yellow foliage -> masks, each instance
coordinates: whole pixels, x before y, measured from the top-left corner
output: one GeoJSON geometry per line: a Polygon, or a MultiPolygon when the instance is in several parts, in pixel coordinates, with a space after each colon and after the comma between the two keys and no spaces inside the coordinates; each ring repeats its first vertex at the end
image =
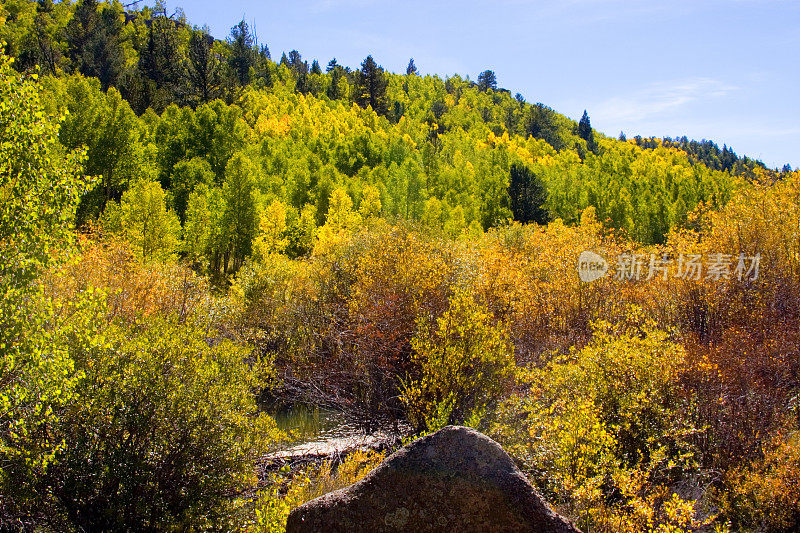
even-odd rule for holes
{"type": "Polygon", "coordinates": [[[505,325],[497,322],[473,297],[459,290],[451,297],[449,309],[437,320],[435,328],[425,316],[420,317],[419,332],[412,340],[412,361],[419,366],[419,377],[404,384],[401,399],[406,406],[409,418],[418,428],[438,429],[445,425],[469,421],[478,422],[492,401],[501,395],[513,374],[514,367],[513,352],[505,325]]]}
{"type": "Polygon", "coordinates": [[[294,475],[285,488],[281,489],[283,484],[278,476],[273,476],[270,489],[260,492],[261,499],[256,503],[254,524],[247,530],[256,533],[281,533],[285,531],[286,521],[291,510],[315,498],[336,490],[347,487],[362,479],[385,459],[383,453],[359,450],[349,454],[345,460],[337,466],[330,462],[308,468],[294,475]]]}
{"type": "Polygon", "coordinates": [[[263,136],[267,135],[275,137],[284,137],[289,134],[291,127],[291,119],[289,115],[284,115],[278,119],[273,116],[269,116],[265,114],[261,114],[258,118],[255,127],[256,135],[263,136]]]}
{"type": "Polygon", "coordinates": [[[287,248],[289,241],[286,235],[287,225],[287,210],[285,205],[278,200],[274,200],[260,215],[259,228],[259,233],[253,244],[255,258],[263,258],[272,253],[283,253],[287,248]]]}

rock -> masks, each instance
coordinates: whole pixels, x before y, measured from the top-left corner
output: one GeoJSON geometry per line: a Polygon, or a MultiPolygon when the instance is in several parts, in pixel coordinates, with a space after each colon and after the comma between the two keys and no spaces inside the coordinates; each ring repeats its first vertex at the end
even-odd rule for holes
{"type": "Polygon", "coordinates": [[[580,533],[571,523],[553,512],[536,492],[510,458],[496,442],[470,428],[449,426],[433,434],[420,439],[393,454],[362,480],[347,488],[324,495],[293,510],[288,518],[287,533],[429,532],[483,532],[580,533]]]}

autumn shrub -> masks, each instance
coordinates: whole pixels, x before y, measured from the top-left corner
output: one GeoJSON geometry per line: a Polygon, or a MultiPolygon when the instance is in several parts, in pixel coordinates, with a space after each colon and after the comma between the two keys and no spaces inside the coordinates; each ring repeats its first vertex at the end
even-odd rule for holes
{"type": "Polygon", "coordinates": [[[796,237],[800,222],[800,177],[795,172],[779,182],[757,181],[734,196],[723,210],[699,212],[693,229],[672,233],[668,246],[689,253],[723,253],[732,259],[732,269],[728,276],[720,280],[682,281],[671,286],[669,292],[679,304],[674,322],[684,336],[693,371],[686,375],[687,384],[698,396],[698,424],[709,426],[707,437],[701,441],[707,466],[724,470],[740,467],[760,458],[762,448],[786,423],[788,405],[799,387],[800,355],[797,350],[800,301],[800,246],[796,237]],[[747,258],[746,266],[750,268],[754,256],[761,258],[758,271],[736,273],[734,269],[741,253],[747,258]]]}
{"type": "Polygon", "coordinates": [[[71,524],[82,529],[102,530],[137,529],[227,529],[236,523],[245,491],[255,485],[255,460],[280,436],[273,419],[258,412],[252,391],[262,386],[270,371],[256,362],[252,366],[245,361],[249,353],[226,340],[209,341],[208,330],[200,324],[155,318],[143,326],[132,328],[112,324],[101,329],[90,346],[73,346],[72,355],[83,376],[76,387],[77,401],[60,414],[59,434],[65,441],[49,474],[54,493],[71,524]]]}
{"type": "MultiPolygon", "coordinates": [[[[270,359],[261,358],[246,346],[227,340],[214,328],[214,306],[209,304],[208,288],[176,265],[141,264],[124,252],[125,246],[86,244],[84,254],[40,278],[41,298],[25,309],[43,330],[33,341],[53,344],[48,352],[59,355],[64,370],[46,374],[51,387],[46,426],[36,430],[42,452],[36,461],[25,460],[26,470],[3,467],[14,487],[2,491],[3,513],[16,515],[17,523],[59,531],[84,530],[153,530],[174,529],[229,530],[237,528],[251,511],[250,496],[256,487],[255,461],[282,437],[273,420],[260,411],[254,397],[274,378],[270,359]]],[[[11,449],[23,461],[26,448],[15,444],[11,449]]]]}
{"type": "Polygon", "coordinates": [[[592,322],[599,320],[615,321],[624,319],[631,304],[650,319],[669,324],[674,300],[665,289],[666,284],[659,279],[626,281],[617,279],[615,270],[618,256],[626,252],[644,253],[649,251],[610,232],[596,219],[594,207],[584,210],[580,224],[569,226],[557,219],[547,226],[513,224],[493,229],[472,246],[477,254],[477,274],[470,281],[470,289],[481,295],[494,315],[509,319],[517,363],[521,365],[533,364],[544,365],[552,353],[565,351],[574,346],[580,348],[592,338],[592,322]],[[607,260],[611,270],[607,276],[591,283],[581,282],[576,268],[579,255],[586,250],[596,252],[607,260]]]}
{"type": "MultiPolygon", "coordinates": [[[[191,316],[211,316],[214,305],[210,287],[207,279],[198,275],[189,268],[179,263],[153,261],[145,265],[138,259],[128,243],[113,236],[90,235],[79,238],[80,253],[74,260],[65,264],[58,275],[45,285],[52,293],[66,299],[78,297],[80,293],[91,288],[102,290],[106,296],[106,320],[119,321],[132,325],[141,323],[154,316],[168,317],[174,315],[177,320],[184,320],[191,316]]],[[[220,326],[220,321],[215,319],[215,325],[220,326]]]]}
{"type": "Polygon", "coordinates": [[[763,457],[748,465],[733,469],[728,473],[724,487],[719,496],[728,518],[740,531],[754,531],[779,532],[796,531],[800,525],[800,434],[795,431],[777,436],[767,446],[763,457]]]}
{"type": "Polygon", "coordinates": [[[418,429],[436,430],[448,424],[479,423],[498,399],[503,395],[513,378],[515,364],[506,324],[497,321],[483,306],[467,293],[457,291],[451,296],[448,310],[433,322],[432,317],[420,316],[419,330],[412,340],[412,361],[420,367],[416,377],[404,383],[401,392],[409,420],[418,429]]]}
{"type": "Polygon", "coordinates": [[[507,401],[499,411],[492,433],[505,447],[525,464],[532,477],[561,508],[585,528],[600,531],[647,531],[666,521],[663,505],[671,496],[673,482],[691,478],[696,473],[697,459],[690,439],[697,431],[687,413],[685,402],[676,388],[685,360],[683,349],[633,310],[625,322],[616,324],[601,322],[595,323],[593,340],[582,349],[555,356],[544,368],[529,368],[522,379],[530,385],[528,391],[507,401]]]}
{"type": "Polygon", "coordinates": [[[405,411],[399,400],[400,381],[413,371],[412,352],[412,337],[417,333],[417,321],[419,316],[438,316],[446,309],[448,296],[457,275],[457,265],[460,258],[459,249],[430,235],[422,234],[407,227],[401,226],[385,230],[374,231],[368,246],[358,258],[354,282],[348,308],[348,314],[353,334],[348,343],[358,363],[360,373],[369,377],[362,389],[365,401],[373,413],[388,412],[395,418],[405,418],[405,411]]]}
{"type": "Polygon", "coordinates": [[[411,339],[417,330],[416,317],[423,312],[436,316],[445,310],[459,255],[451,249],[450,242],[419,234],[406,226],[391,227],[376,224],[346,235],[334,246],[309,258],[290,260],[283,254],[271,253],[245,266],[231,286],[229,327],[264,351],[274,353],[280,377],[280,394],[287,398],[326,403],[358,417],[369,427],[382,418],[404,418],[403,409],[398,399],[399,382],[410,369],[411,339]]]}

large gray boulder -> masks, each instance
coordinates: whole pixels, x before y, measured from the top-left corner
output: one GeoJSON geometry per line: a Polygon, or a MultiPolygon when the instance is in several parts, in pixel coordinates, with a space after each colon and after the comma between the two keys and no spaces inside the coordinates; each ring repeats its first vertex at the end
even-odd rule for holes
{"type": "Polygon", "coordinates": [[[288,518],[287,533],[323,532],[340,533],[417,532],[491,532],[580,533],[571,523],[553,512],[536,492],[503,449],[493,440],[470,428],[449,426],[433,434],[417,440],[389,457],[362,480],[347,488],[324,495],[293,510],[288,518]]]}

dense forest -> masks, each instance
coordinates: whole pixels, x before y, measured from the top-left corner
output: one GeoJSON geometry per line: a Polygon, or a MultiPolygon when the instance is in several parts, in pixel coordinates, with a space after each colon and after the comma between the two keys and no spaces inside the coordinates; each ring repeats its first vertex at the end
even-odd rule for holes
{"type": "Polygon", "coordinates": [[[368,428],[400,421],[420,436],[450,423],[476,426],[510,451],[554,507],[588,531],[791,531],[800,526],[800,352],[800,174],[787,166],[780,171],[707,140],[608,137],[592,129],[587,111],[578,122],[500,87],[491,69],[470,77],[422,75],[411,58],[405,73],[388,73],[370,55],[355,69],[332,60],[307,62],[296,49],[276,60],[242,20],[222,42],[159,1],[153,8],[99,1],[5,0],[0,4],[0,292],[0,530],[282,530],[289,509],[320,493],[356,480],[376,458],[357,455],[333,472],[322,467],[288,475],[258,474],[258,459],[286,441],[265,407],[271,401],[315,403],[342,411],[368,428]],[[650,265],[651,275],[610,276],[582,284],[575,265],[585,250],[595,250],[619,268],[626,258],[650,265]],[[652,273],[657,263],[683,266],[684,257],[705,258],[718,266],[693,276],[652,273]],[[745,276],[735,261],[751,260],[745,276]]]}

